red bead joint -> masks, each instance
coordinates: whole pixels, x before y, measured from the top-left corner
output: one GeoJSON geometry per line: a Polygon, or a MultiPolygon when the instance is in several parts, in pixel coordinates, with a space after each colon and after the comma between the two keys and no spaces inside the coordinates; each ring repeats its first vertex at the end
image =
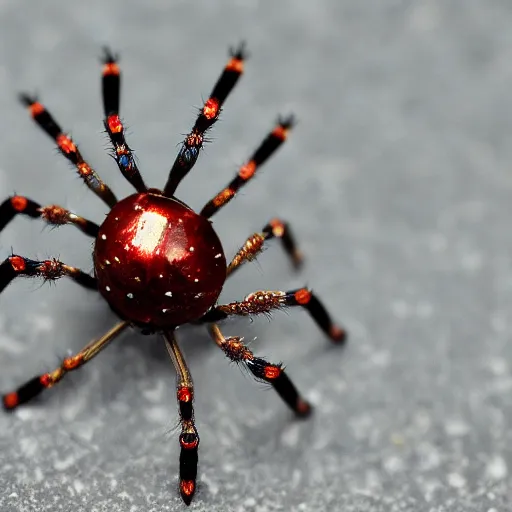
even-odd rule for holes
{"type": "Polygon", "coordinates": [[[182,497],[186,504],[190,504],[190,503],[195,492],[195,481],[193,480],[184,480],[180,481],[180,493],[182,497]]]}
{"type": "Polygon", "coordinates": [[[27,206],[28,201],[25,197],[19,196],[14,196],[10,199],[12,208],[18,212],[20,212],[24,211],[27,206]]]}
{"type": "Polygon", "coordinates": [[[209,120],[215,119],[218,115],[220,110],[220,106],[218,100],[215,98],[209,98],[205,103],[204,107],[203,108],[203,115],[209,120]]]}
{"type": "Polygon", "coordinates": [[[185,432],[180,435],[179,441],[181,448],[186,450],[190,450],[198,448],[199,443],[199,439],[196,432],[185,432]]]}
{"type": "Polygon", "coordinates": [[[242,180],[246,181],[252,178],[254,174],[256,171],[257,165],[255,161],[252,160],[248,162],[248,163],[241,167],[238,174],[242,180]]]}
{"type": "Polygon", "coordinates": [[[42,104],[38,102],[31,103],[28,107],[33,118],[39,116],[45,112],[45,108],[42,104]]]}
{"type": "Polygon", "coordinates": [[[13,256],[9,258],[9,260],[13,269],[17,272],[23,272],[26,268],[26,266],[25,259],[19,256],[13,256]]]}
{"type": "Polygon", "coordinates": [[[16,408],[19,404],[19,400],[18,393],[16,392],[12,392],[3,396],[3,405],[5,409],[12,409],[16,408]]]}
{"type": "Polygon", "coordinates": [[[300,289],[295,292],[295,299],[297,303],[301,305],[305,305],[309,303],[311,299],[311,293],[308,289],[304,288],[300,289]]]}
{"type": "Polygon", "coordinates": [[[177,391],[177,399],[181,402],[186,402],[184,403],[192,402],[193,398],[193,391],[191,388],[187,387],[179,387],[177,391]]]}
{"type": "Polygon", "coordinates": [[[76,153],[77,149],[75,144],[74,143],[71,138],[64,134],[62,134],[58,136],[56,141],[58,146],[61,151],[67,154],[72,153],[76,153]]]}
{"type": "Polygon", "coordinates": [[[53,384],[53,379],[52,379],[50,374],[48,373],[41,375],[39,378],[40,383],[44,388],[48,388],[52,386],[53,384]]]}
{"type": "Polygon", "coordinates": [[[120,74],[120,69],[117,63],[115,62],[108,62],[104,64],[103,71],[103,75],[105,76],[112,75],[116,75],[116,76],[120,74]]]}
{"type": "Polygon", "coordinates": [[[111,133],[120,133],[124,130],[123,125],[118,115],[112,115],[107,118],[107,122],[108,128],[111,133]]]}

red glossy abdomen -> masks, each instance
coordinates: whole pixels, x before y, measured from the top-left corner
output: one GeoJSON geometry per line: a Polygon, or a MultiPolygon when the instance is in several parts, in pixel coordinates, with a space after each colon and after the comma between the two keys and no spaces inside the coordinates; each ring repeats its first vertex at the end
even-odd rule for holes
{"type": "Polygon", "coordinates": [[[155,329],[169,328],[196,320],[202,316],[217,300],[226,278],[226,261],[221,243],[208,220],[200,216],[184,204],[174,199],[151,193],[138,193],[124,199],[114,206],[101,226],[94,250],[94,264],[100,292],[119,315],[125,319],[155,329]]]}

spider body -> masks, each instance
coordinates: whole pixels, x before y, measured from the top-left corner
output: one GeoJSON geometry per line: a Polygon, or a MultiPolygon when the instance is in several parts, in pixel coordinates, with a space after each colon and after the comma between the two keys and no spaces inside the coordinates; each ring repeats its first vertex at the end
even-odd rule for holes
{"type": "MultiPolygon", "coordinates": [[[[257,291],[249,294],[243,300],[226,304],[217,304],[224,282],[245,263],[254,259],[273,237],[280,240],[295,269],[300,268],[302,257],[288,224],[274,217],[261,230],[250,235],[227,266],[223,249],[209,219],[228,203],[278,148],[284,143],[293,124],[293,118],[281,118],[230,182],[222,189],[197,213],[175,197],[176,188],[194,165],[202,148],[205,134],[217,120],[224,102],[243,72],[245,55],[243,45],[231,52],[230,58],[184,141],[172,166],[166,185],[161,191],[147,187],[125,138],[125,129],[119,116],[120,70],[115,56],[106,49],[102,77],[104,125],[112,145],[113,155],[122,174],[135,189],[135,193],[119,201],[110,188],[87,162],[70,136],[65,133],[47,109],[33,97],[23,94],[20,98],[34,120],[54,142],[64,157],[70,161],[86,185],[111,208],[103,223],[99,225],[57,205],[43,206],[24,196],[12,196],[0,204],[0,231],[18,214],[41,219],[54,226],[72,224],[96,241],[93,256],[95,276],[55,259],[39,261],[13,254],[0,263],[0,293],[18,276],[38,276],[50,281],[66,276],[85,288],[101,294],[120,319],[109,331],[64,360],[58,368],[31,378],[18,388],[1,396],[4,408],[10,411],[31,400],[63,379],[66,374],[81,367],[97,355],[128,327],[141,327],[144,334],[157,333],[162,334],[176,373],[176,392],[180,421],[179,491],[184,502],[189,505],[196,490],[199,439],[193,408],[194,392],[193,381],[175,335],[176,327],[190,322],[207,325],[211,338],[230,360],[244,366],[258,380],[268,383],[298,417],[308,417],[312,407],[300,394],[280,363],[272,363],[255,355],[238,336],[224,337],[217,323],[233,315],[246,316],[269,313],[282,308],[297,306],[307,311],[321,330],[336,344],[345,341],[345,331],[335,323],[319,298],[309,289],[257,291]]],[[[275,205],[263,203],[262,212],[275,205]]]]}
{"type": "Polygon", "coordinates": [[[111,307],[123,318],[142,327],[147,332],[168,329],[197,320],[205,314],[216,302],[226,278],[226,260],[221,243],[209,221],[175,198],[167,198],[154,190],[131,195],[117,203],[108,214],[99,231],[94,250],[94,264],[99,290],[111,307]]]}

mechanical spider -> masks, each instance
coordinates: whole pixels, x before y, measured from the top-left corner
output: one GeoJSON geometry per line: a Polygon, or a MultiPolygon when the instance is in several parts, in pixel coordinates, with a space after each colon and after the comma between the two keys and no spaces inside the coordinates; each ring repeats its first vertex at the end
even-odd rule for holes
{"type": "Polygon", "coordinates": [[[259,232],[252,234],[227,265],[223,249],[209,219],[232,199],[264,163],[283,143],[293,125],[293,117],[281,118],[230,183],[205,205],[199,214],[175,197],[176,188],[196,162],[208,131],[217,120],[224,102],[242,74],[246,55],[242,44],[230,51],[229,60],[181,146],[163,190],[148,188],[142,178],[132,151],[126,142],[124,126],[119,116],[121,74],[117,56],[105,47],[103,60],[102,89],[105,128],[113,148],[113,155],[122,174],[137,191],[120,201],[83,157],[77,146],[45,107],[34,97],[22,93],[20,98],[37,124],[56,143],[59,150],[74,166],[86,185],[111,208],[101,226],[57,205],[43,206],[24,196],[14,195],[0,205],[0,231],[18,214],[42,219],[51,225],[73,224],[87,235],[94,238],[94,277],[57,259],[37,261],[13,254],[0,264],[0,292],[17,276],[38,276],[51,281],[66,275],[82,286],[100,293],[121,321],[105,334],[62,362],[61,366],[53,371],[34,377],[14,391],[2,396],[5,410],[13,410],[56,384],[68,373],[84,365],[131,325],[146,334],[161,333],[177,373],[177,396],[181,427],[180,442],[179,489],[183,502],[190,504],[196,489],[199,437],[194,421],[193,401],[194,393],[192,378],[175,336],[176,327],[188,323],[207,324],[211,337],[228,358],[244,365],[259,380],[269,383],[298,417],[306,417],[312,408],[301,396],[280,364],[274,364],[256,356],[245,346],[241,337],[225,337],[216,323],[233,315],[254,315],[289,306],[302,306],[333,342],[342,343],[345,339],[345,331],[333,322],[324,305],[310,289],[304,288],[288,291],[255,291],[239,302],[218,305],[217,300],[225,282],[243,263],[255,259],[269,239],[278,237],[296,269],[303,260],[288,224],[274,218],[259,232]]]}

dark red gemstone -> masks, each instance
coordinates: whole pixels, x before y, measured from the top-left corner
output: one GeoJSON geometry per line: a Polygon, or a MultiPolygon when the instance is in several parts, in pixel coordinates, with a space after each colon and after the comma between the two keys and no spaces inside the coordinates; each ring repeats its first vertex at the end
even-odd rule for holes
{"type": "Polygon", "coordinates": [[[94,251],[94,265],[100,291],[113,309],[125,319],[157,329],[168,328],[193,321],[201,317],[216,301],[222,289],[226,276],[226,261],[222,246],[210,222],[176,199],[147,192],[132,195],[117,203],[109,213],[100,228],[94,251]]]}

